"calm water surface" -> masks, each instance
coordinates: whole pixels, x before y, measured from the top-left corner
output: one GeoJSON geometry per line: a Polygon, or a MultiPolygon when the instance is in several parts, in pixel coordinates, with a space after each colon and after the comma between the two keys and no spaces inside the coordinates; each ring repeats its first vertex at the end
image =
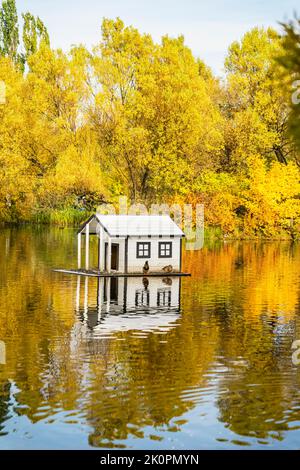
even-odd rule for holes
{"type": "Polygon", "coordinates": [[[53,267],[72,267],[76,258],[76,238],[72,230],[25,228],[19,229],[2,229],[0,236],[0,449],[81,449],[92,448],[175,449],[255,449],[300,449],[300,366],[292,365],[292,342],[300,337],[300,245],[287,243],[229,243],[185,253],[184,266],[193,276],[180,282],[154,279],[112,283],[82,278],[79,284],[78,278],[51,272],[53,267]]]}

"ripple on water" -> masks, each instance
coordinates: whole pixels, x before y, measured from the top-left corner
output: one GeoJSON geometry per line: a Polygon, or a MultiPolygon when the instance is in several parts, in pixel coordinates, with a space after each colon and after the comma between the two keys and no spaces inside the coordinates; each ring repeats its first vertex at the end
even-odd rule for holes
{"type": "Polygon", "coordinates": [[[0,230],[0,245],[8,255],[0,258],[0,339],[6,346],[6,364],[0,364],[0,447],[18,448],[24,436],[37,448],[47,445],[82,448],[102,447],[117,448],[237,448],[249,447],[296,448],[299,444],[300,408],[300,369],[291,363],[291,345],[295,339],[300,339],[299,304],[300,245],[283,243],[228,243],[185,254],[184,269],[192,273],[192,278],[181,280],[180,302],[167,308],[141,308],[132,303],[126,312],[116,304],[109,309],[105,295],[100,298],[96,279],[85,280],[51,273],[51,266],[68,266],[77,255],[73,232],[46,228],[32,229],[28,228],[0,230]]]}

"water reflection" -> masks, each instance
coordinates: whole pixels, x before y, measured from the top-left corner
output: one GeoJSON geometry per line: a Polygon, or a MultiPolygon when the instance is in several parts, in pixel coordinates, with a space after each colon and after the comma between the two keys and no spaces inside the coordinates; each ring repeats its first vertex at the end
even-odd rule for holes
{"type": "Polygon", "coordinates": [[[0,230],[0,337],[6,347],[6,364],[0,364],[0,448],[81,448],[100,447],[233,449],[248,445],[252,448],[298,448],[300,440],[300,367],[292,363],[293,342],[300,339],[300,276],[300,244],[278,243],[236,243],[207,247],[198,252],[185,254],[183,270],[192,272],[192,279],[131,279],[106,280],[86,279],[52,273],[51,268],[63,265],[69,266],[76,257],[76,239],[73,231],[25,228],[0,230]]]}
{"type": "Polygon", "coordinates": [[[172,277],[156,278],[100,278],[96,281],[87,277],[83,280],[78,276],[76,292],[76,312],[83,323],[93,332],[95,336],[108,335],[119,332],[132,330],[137,331],[149,332],[160,329],[166,331],[175,326],[179,318],[180,306],[180,287],[181,279],[172,277]],[[97,285],[97,290],[93,289],[89,297],[89,288],[92,282],[97,285]]]}
{"type": "Polygon", "coordinates": [[[2,365],[6,363],[6,347],[4,342],[2,341],[0,341],[0,366],[2,363],[2,365]]]}

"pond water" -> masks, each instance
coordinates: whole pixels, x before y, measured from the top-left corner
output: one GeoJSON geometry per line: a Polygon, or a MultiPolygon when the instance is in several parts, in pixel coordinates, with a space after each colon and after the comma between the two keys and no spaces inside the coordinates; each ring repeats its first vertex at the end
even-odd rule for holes
{"type": "MultiPolygon", "coordinates": [[[[228,243],[205,247],[201,251],[184,253],[184,269],[192,273],[192,277],[175,280],[164,279],[101,281],[54,273],[52,267],[75,267],[77,250],[75,232],[68,229],[23,227],[1,229],[0,238],[0,449],[91,449],[104,448],[145,449],[294,449],[300,448],[300,367],[292,362],[292,343],[300,337],[300,245],[283,242],[261,243],[250,242],[228,243]]],[[[94,243],[93,251],[96,257],[97,247],[94,243]]]]}

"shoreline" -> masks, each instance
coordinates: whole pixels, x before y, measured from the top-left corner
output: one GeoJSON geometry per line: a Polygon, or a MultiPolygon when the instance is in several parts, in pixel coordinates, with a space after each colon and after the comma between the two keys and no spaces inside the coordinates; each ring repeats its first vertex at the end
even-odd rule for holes
{"type": "MultiPolygon", "coordinates": [[[[261,242],[259,241],[268,242],[266,241],[273,242],[277,241],[288,242],[295,242],[300,241],[300,233],[295,235],[281,233],[277,235],[270,236],[241,234],[240,236],[232,235],[227,233],[223,234],[220,231],[219,227],[209,226],[205,228],[204,239],[206,243],[213,242],[231,242],[244,241],[261,242]]],[[[77,230],[81,223],[88,218],[89,214],[85,214],[85,217],[78,223],[72,223],[44,222],[29,221],[9,222],[0,222],[0,230],[7,228],[15,228],[34,227],[39,228],[43,227],[54,228],[61,230],[77,230]]]]}

